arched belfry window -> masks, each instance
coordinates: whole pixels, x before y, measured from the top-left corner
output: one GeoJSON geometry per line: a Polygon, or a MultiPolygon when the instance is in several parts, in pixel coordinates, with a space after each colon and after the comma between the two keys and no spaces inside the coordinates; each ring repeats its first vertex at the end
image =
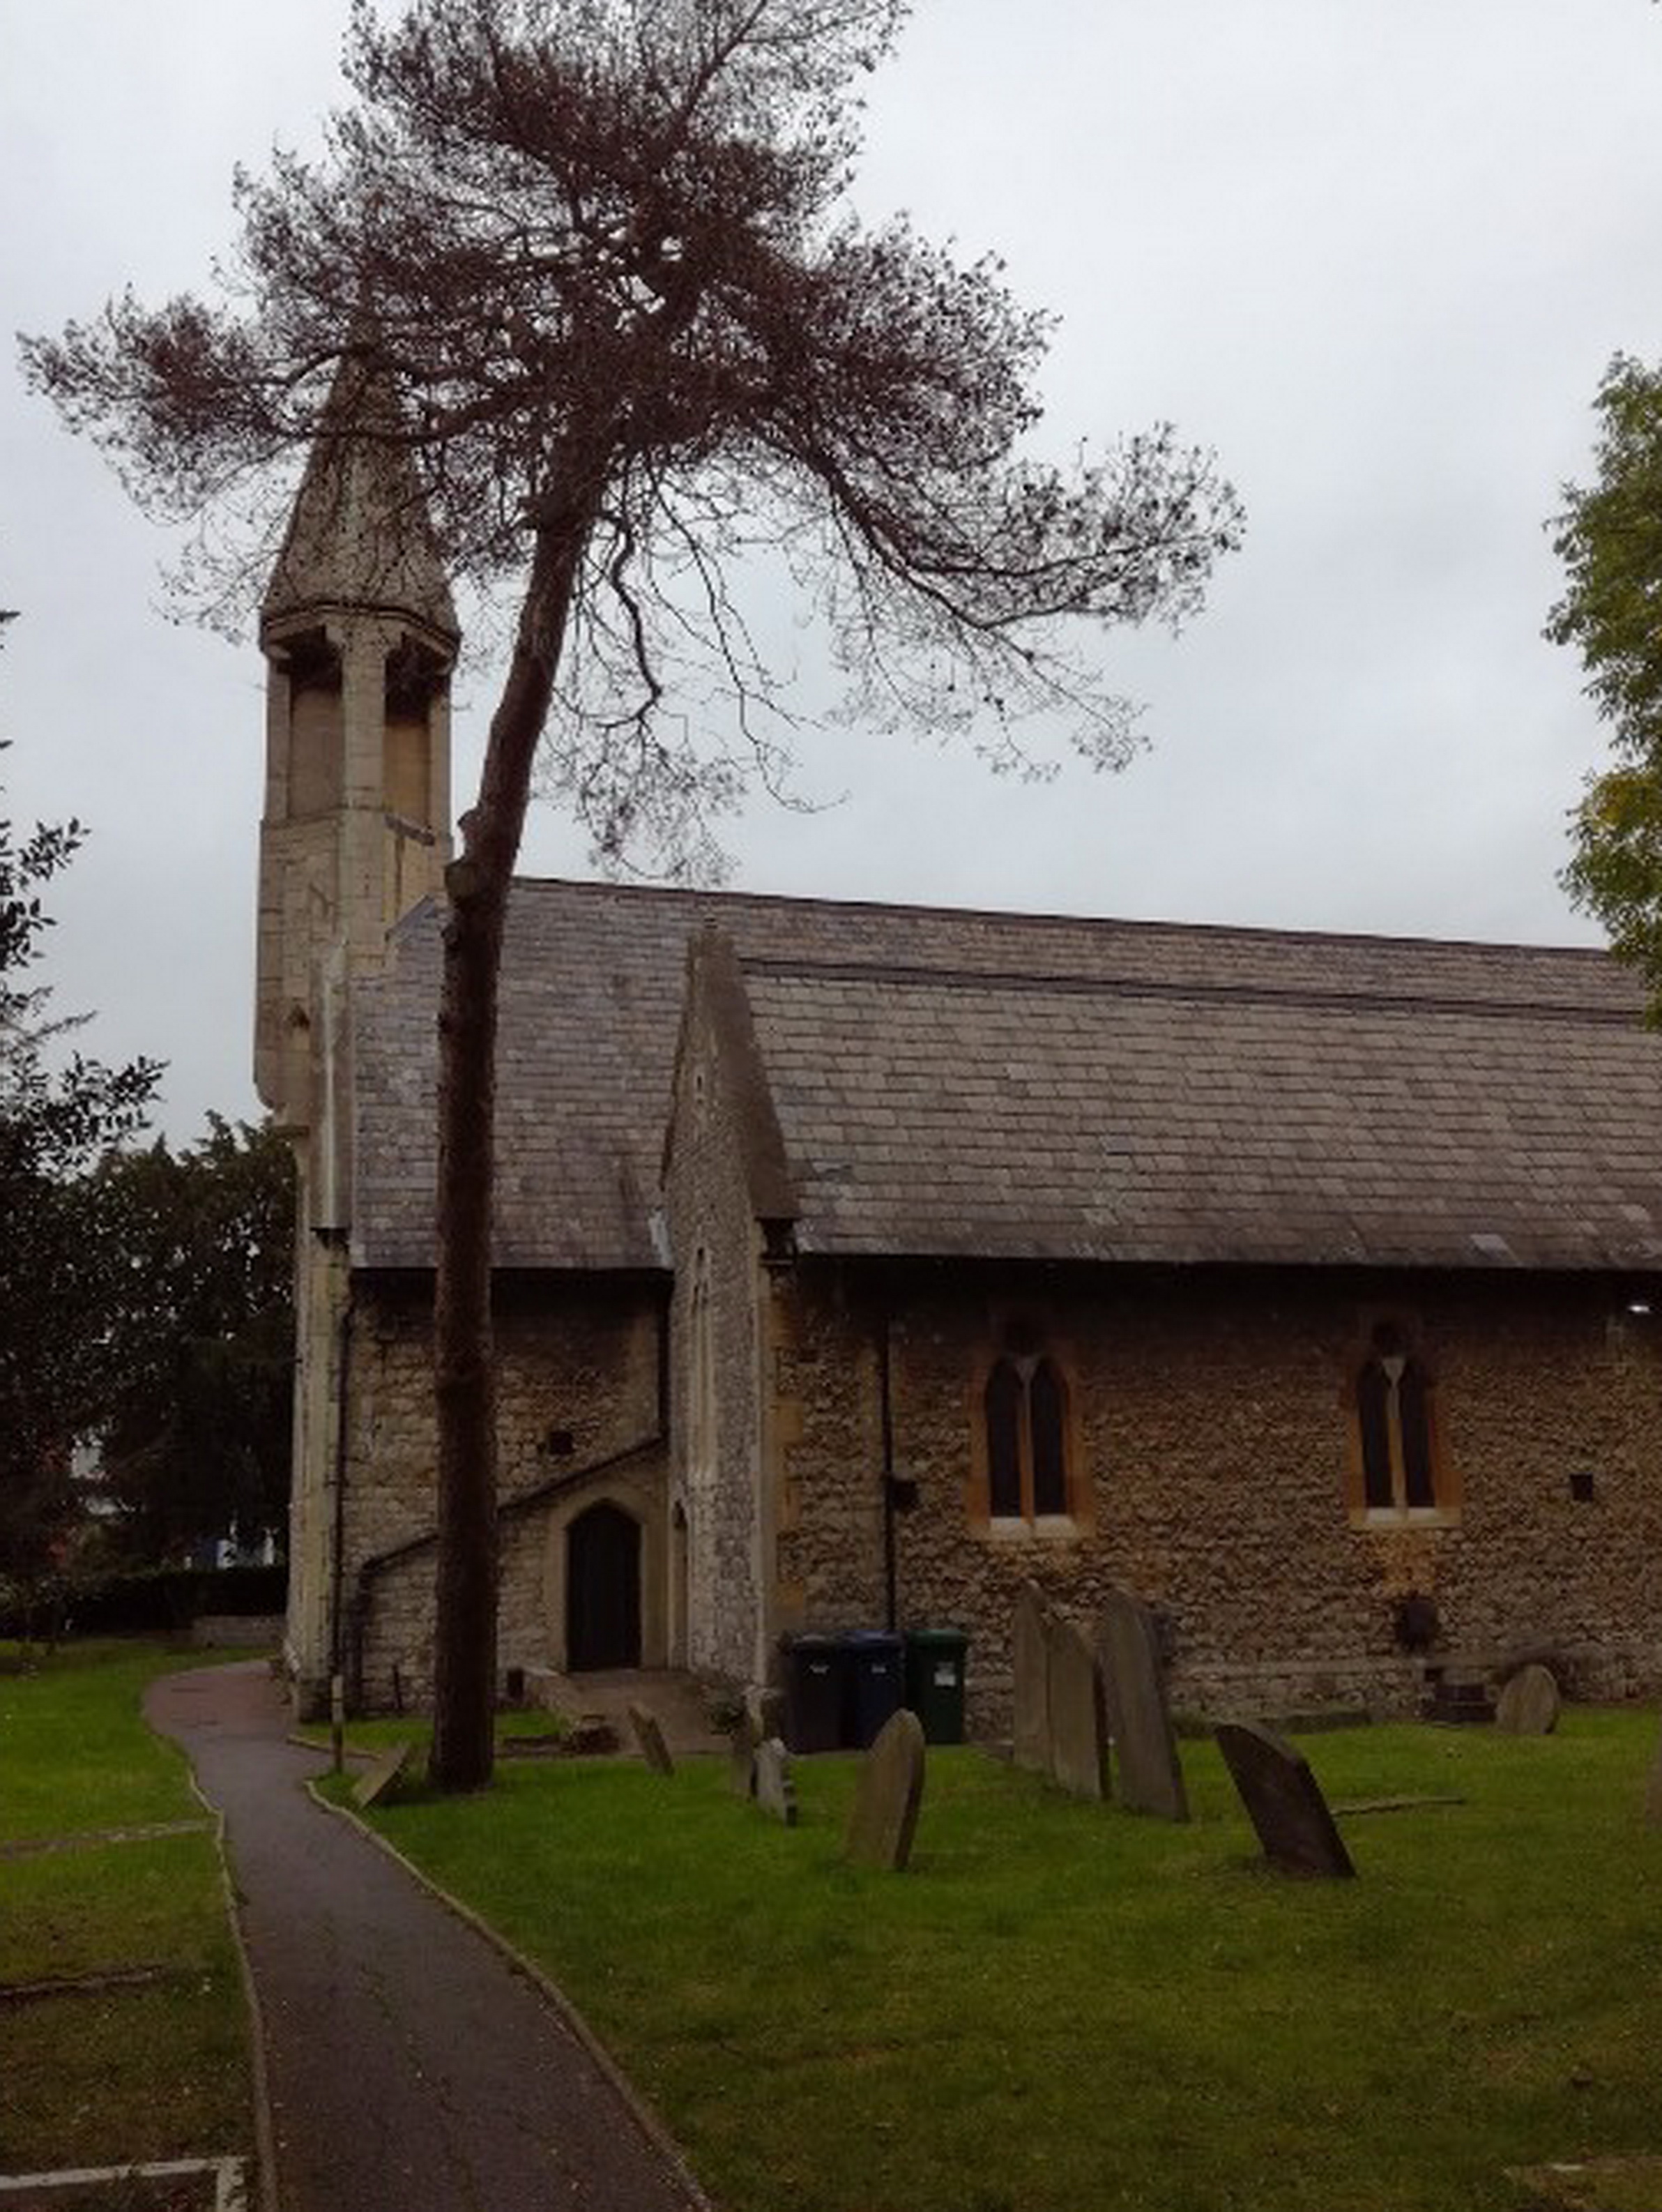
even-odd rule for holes
{"type": "Polygon", "coordinates": [[[1027,1522],[1067,1516],[1071,1512],[1068,1396],[1066,1382],[1058,1364],[1050,1356],[1016,1357],[1007,1353],[996,1360],[986,1376],[980,1409],[986,1474],[987,1510],[992,1521],[1027,1522]]]}
{"type": "Polygon", "coordinates": [[[1355,1439],[1360,1472],[1361,1505],[1368,1517],[1434,1511],[1452,1504],[1452,1486],[1441,1458],[1435,1382],[1425,1362],[1400,1324],[1385,1320],[1376,1324],[1351,1376],[1355,1439]]]}

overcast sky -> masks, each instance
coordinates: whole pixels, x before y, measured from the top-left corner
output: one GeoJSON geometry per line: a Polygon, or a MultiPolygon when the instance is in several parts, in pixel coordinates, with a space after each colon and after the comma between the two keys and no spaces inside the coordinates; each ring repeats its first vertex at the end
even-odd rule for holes
{"type": "MultiPolygon", "coordinates": [[[[804,754],[800,788],[843,805],[801,817],[756,805],[731,837],[739,885],[807,894],[1532,942],[1589,939],[1557,888],[1567,812],[1602,741],[1573,659],[1539,636],[1558,581],[1545,530],[1562,481],[1589,471],[1594,391],[1613,351],[1662,356],[1662,9],[1620,0],[919,0],[899,60],[873,87],[861,213],[909,210],[924,232],[1003,254],[1018,295],[1062,317],[1045,385],[1052,447],[1173,419],[1186,439],[1215,447],[1248,508],[1247,544],[1218,572],[1207,613],[1180,639],[1119,635],[1105,644],[1115,685],[1143,701],[1149,750],[1118,777],[1075,769],[1040,789],[993,780],[972,757],[838,733],[804,754]]],[[[252,1115],[248,1067],[263,672],[256,650],[172,625],[159,611],[165,540],[136,517],[100,459],[25,393],[11,358],[0,369],[0,604],[21,610],[0,661],[6,812],[88,820],[94,840],[56,890],[48,972],[61,1010],[95,1009],[85,1049],[169,1060],[162,1126],[190,1139],[209,1109],[252,1115]]],[[[0,0],[0,295],[9,326],[52,330],[130,281],[148,299],[200,283],[230,234],[231,168],[307,142],[336,94],[345,0],[0,0]]],[[[533,823],[524,865],[541,874],[588,872],[581,838],[546,808],[533,823]]],[[[462,687],[457,789],[471,787],[489,680],[476,671],[462,687]]]]}

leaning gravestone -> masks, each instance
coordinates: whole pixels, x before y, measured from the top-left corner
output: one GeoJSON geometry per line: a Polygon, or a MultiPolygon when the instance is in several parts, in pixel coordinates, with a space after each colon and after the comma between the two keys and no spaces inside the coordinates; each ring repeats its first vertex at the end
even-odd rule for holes
{"type": "Polygon", "coordinates": [[[1114,1793],[1118,1802],[1128,1808],[1180,1823],[1189,1818],[1185,1783],[1171,1719],[1156,1621],[1151,1608],[1125,1589],[1112,1589],[1101,1620],[1099,1638],[1114,1768],[1114,1793]]]}
{"type": "Polygon", "coordinates": [[[1053,1615],[1047,1625],[1050,1771],[1056,1784],[1076,1796],[1100,1802],[1107,1795],[1107,1731],[1101,1673],[1092,1644],[1071,1622],[1053,1615]]]}
{"type": "Polygon", "coordinates": [[[729,1768],[730,1787],[735,1796],[748,1798],[755,1793],[755,1760],[760,1740],[756,1722],[746,1712],[741,1715],[731,1730],[730,1740],[729,1768]]]}
{"type": "Polygon", "coordinates": [[[354,1803],[366,1810],[391,1796],[404,1776],[416,1748],[412,1741],[405,1741],[389,1747],[356,1779],[351,1792],[354,1803]]]}
{"type": "Polygon", "coordinates": [[[754,1754],[754,1793],[756,1803],[787,1826],[797,1825],[798,1809],[787,1748],[781,1739],[773,1736],[756,1746],[754,1754]]]}
{"type": "Polygon", "coordinates": [[[904,1870],[909,1859],[923,1790],[925,1771],[925,1736],[917,1715],[904,1708],[896,1711],[883,1727],[863,1761],[845,1843],[845,1856],[855,1863],[888,1870],[904,1870]]]}
{"type": "Polygon", "coordinates": [[[1285,1871],[1307,1875],[1350,1877],[1356,1871],[1318,1783],[1304,1758],[1277,1733],[1259,1723],[1220,1723],[1215,1730],[1216,1740],[1268,1861],[1285,1871]]]}
{"type": "Polygon", "coordinates": [[[1540,1735],[1552,1733],[1559,1718],[1562,1699],[1556,1680],[1549,1668],[1536,1662],[1521,1667],[1503,1686],[1495,1706],[1495,1727],[1501,1732],[1522,1735],[1540,1735]]]}
{"type": "Polygon", "coordinates": [[[660,1725],[655,1716],[641,1706],[631,1703],[628,1709],[628,1718],[639,1748],[648,1766],[656,1773],[667,1776],[674,1773],[674,1762],[666,1745],[660,1725]]]}
{"type": "Polygon", "coordinates": [[[1012,1656],[1014,1704],[1012,1760],[1016,1766],[1045,1773],[1050,1770],[1048,1606],[1041,1590],[1031,1581],[1023,1583],[1017,1597],[1012,1631],[1012,1656]]]}

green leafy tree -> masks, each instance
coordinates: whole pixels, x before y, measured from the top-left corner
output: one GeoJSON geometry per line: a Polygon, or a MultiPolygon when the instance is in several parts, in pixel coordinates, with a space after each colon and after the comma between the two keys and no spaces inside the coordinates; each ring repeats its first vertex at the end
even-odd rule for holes
{"type": "Polygon", "coordinates": [[[963,264],[898,221],[864,229],[845,198],[859,134],[858,87],[895,44],[905,0],[417,0],[395,21],[355,0],[345,66],[357,103],[333,118],[325,157],[239,179],[241,240],[223,301],[113,301],[100,320],[26,343],[27,371],[73,426],[100,440],[139,498],[167,514],[218,506],[320,434],[398,441],[413,458],[452,568],[513,596],[516,627],[479,786],[449,878],[442,992],[435,1330],[439,1546],[434,1777],[444,1788],[476,1787],[490,1776],[495,1668],[495,1447],[489,1306],[494,1047],[502,927],[539,744],[548,733],[550,779],[591,825],[599,850],[688,860],[751,771],[775,783],[792,726],[787,694],[740,611],[743,561],[759,550],[785,564],[825,619],[864,720],[959,730],[1013,764],[1036,717],[1100,764],[1122,760],[1132,743],[1131,714],[1074,641],[1083,628],[1188,616],[1240,517],[1212,461],[1159,428],[1062,467],[1031,450],[1047,321],[1016,306],[991,260],[963,264]]]}
{"type": "Polygon", "coordinates": [[[1610,729],[1616,761],[1590,778],[1573,821],[1575,848],[1562,880],[1577,904],[1604,924],[1616,953],[1638,968],[1650,992],[1653,1020],[1662,1012],[1662,370],[1618,354],[1606,371],[1595,403],[1598,418],[1595,481],[1563,487],[1564,510],[1555,524],[1553,544],[1565,568],[1565,589],[1548,621],[1547,636],[1577,648],[1587,676],[1586,690],[1610,729]]]}
{"type": "Polygon", "coordinates": [[[281,1136],[210,1116],[209,1135],[196,1146],[173,1153],[164,1143],[112,1156],[100,1170],[98,1200],[117,1275],[111,1327],[111,1402],[100,1426],[105,1491],[121,1515],[118,1534],[124,1550],[146,1564],[169,1561],[201,1541],[238,1532],[246,1541],[285,1523],[289,1468],[294,1330],[292,1294],[294,1180],[291,1150],[281,1136]]]}
{"type": "Polygon", "coordinates": [[[30,1603],[64,1570],[85,1505],[70,1467],[74,1446],[94,1428],[106,1392],[112,1274],[100,1198],[90,1172],[104,1149],[140,1126],[161,1073],[158,1063],[141,1059],[115,1069],[75,1054],[60,1067],[52,1060],[79,1020],[52,1015],[49,987],[33,979],[50,921],[42,890],[68,865],[86,834],[77,821],[20,832],[0,817],[0,1582],[30,1603]]]}

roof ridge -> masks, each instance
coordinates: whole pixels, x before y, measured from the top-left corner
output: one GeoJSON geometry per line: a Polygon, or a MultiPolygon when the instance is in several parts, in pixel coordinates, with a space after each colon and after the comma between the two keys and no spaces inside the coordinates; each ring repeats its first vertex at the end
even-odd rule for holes
{"type": "Polygon", "coordinates": [[[1099,929],[1181,939],[1233,939],[1277,945],[1362,946],[1434,954],[1515,953],[1528,958],[1568,958],[1608,969],[1615,964],[1608,947],[1477,938],[1443,938],[1351,930],[1289,929],[1265,924],[1193,921],[1079,912],[888,901],[817,893],[775,892],[736,888],[520,875],[513,879],[515,891],[570,891],[678,904],[704,902],[774,908],[795,908],[965,922],[986,922],[1042,929],[1099,929]]]}
{"type": "Polygon", "coordinates": [[[1635,1029],[1641,1025],[1636,1012],[1576,1002],[1444,994],[1437,993],[1256,982],[1193,981],[1129,975],[1089,975],[1071,972],[934,967],[921,963],[816,960],[811,956],[742,955],[739,965],[745,975],[809,981],[851,981],[961,990],[991,988],[1059,994],[1180,1000],[1301,1005],[1404,1013],[1433,1012],[1583,1023],[1635,1029]]]}

